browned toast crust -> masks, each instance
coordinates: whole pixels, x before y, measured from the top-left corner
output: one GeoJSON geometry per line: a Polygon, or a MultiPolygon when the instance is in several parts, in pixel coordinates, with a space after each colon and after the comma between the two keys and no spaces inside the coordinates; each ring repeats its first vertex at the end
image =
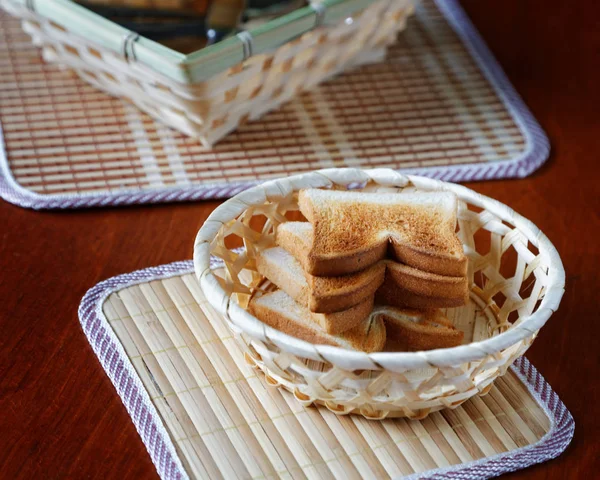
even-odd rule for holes
{"type": "Polygon", "coordinates": [[[385,264],[376,264],[362,271],[349,276],[331,277],[316,277],[304,272],[301,267],[301,263],[292,254],[279,247],[260,252],[256,258],[256,264],[258,272],[284,291],[300,304],[317,313],[331,313],[348,309],[372,297],[377,289],[384,282],[385,264]]]}
{"type": "Polygon", "coordinates": [[[324,314],[311,312],[312,317],[327,333],[335,335],[342,333],[355,327],[362,323],[369,316],[373,309],[374,301],[374,296],[370,296],[358,304],[353,306],[346,310],[324,314]]]}
{"type": "Polygon", "coordinates": [[[362,270],[372,265],[385,258],[388,247],[388,241],[386,240],[369,248],[345,253],[330,255],[309,252],[305,258],[304,265],[306,271],[312,275],[317,276],[336,276],[352,274],[362,270]]]}
{"type": "Polygon", "coordinates": [[[422,271],[390,260],[386,265],[385,283],[396,286],[401,289],[423,296],[430,297],[436,297],[459,300],[463,300],[467,297],[469,288],[468,281],[465,276],[451,277],[453,276],[444,276],[422,271]]]}
{"type": "MultiPolygon", "coordinates": [[[[376,263],[387,256],[388,244],[387,239],[374,246],[356,251],[331,254],[320,254],[311,252],[313,231],[307,232],[308,238],[296,235],[287,230],[285,226],[278,229],[276,235],[276,243],[295,256],[302,266],[303,270],[310,275],[328,277],[347,275],[358,272],[376,263]]],[[[288,222],[292,224],[308,223],[306,222],[288,222]]]]}
{"type": "Polygon", "coordinates": [[[377,303],[402,308],[428,309],[454,307],[465,305],[469,296],[462,297],[450,298],[420,295],[394,285],[384,282],[376,292],[375,301],[377,303]]]}
{"type": "MultiPolygon", "coordinates": [[[[395,242],[393,239],[390,243],[390,249],[393,253],[393,257],[402,263],[424,271],[444,276],[450,276],[457,277],[466,276],[468,263],[467,257],[463,256],[458,259],[454,256],[440,253],[433,255],[429,251],[424,251],[411,245],[395,242]]],[[[455,247],[462,249],[460,244],[455,247]]]]}
{"type": "Polygon", "coordinates": [[[318,344],[339,346],[339,342],[332,335],[327,335],[325,331],[319,331],[307,325],[293,321],[280,312],[254,302],[251,302],[249,306],[250,313],[263,322],[271,327],[289,335],[314,344],[318,344]]]}
{"type": "Polygon", "coordinates": [[[328,277],[320,277],[312,276],[307,274],[307,279],[309,287],[309,302],[308,306],[311,311],[316,312],[329,313],[347,309],[359,302],[373,296],[380,285],[384,282],[385,274],[385,264],[375,264],[365,270],[348,276],[328,277]]]}
{"type": "MultiPolygon", "coordinates": [[[[357,192],[336,192],[308,189],[299,192],[299,209],[313,226],[312,241],[305,246],[308,251],[303,264],[304,270],[313,275],[328,276],[352,273],[361,270],[383,258],[390,242],[397,259],[410,266],[441,275],[458,276],[465,275],[467,261],[455,232],[456,214],[450,207],[453,197],[445,192],[436,194],[446,200],[446,207],[424,204],[404,202],[401,194],[390,194],[378,197],[372,193],[362,193],[363,197],[356,197],[357,192]],[[365,199],[383,198],[380,204],[365,199]]],[[[420,199],[432,198],[423,194],[420,199]]]]}
{"type": "MultiPolygon", "coordinates": [[[[463,276],[459,277],[443,276],[424,271],[390,260],[383,260],[360,272],[339,277],[319,277],[305,274],[309,288],[309,307],[312,311],[323,312],[349,308],[352,298],[361,299],[373,294],[383,283],[382,271],[375,268],[385,269],[385,283],[392,296],[392,289],[398,289],[397,295],[409,302],[405,305],[416,307],[423,305],[427,306],[432,302],[437,307],[447,307],[461,305],[466,301],[469,287],[467,278],[463,276]],[[436,299],[427,301],[430,296],[436,299]],[[347,290],[350,297],[344,294],[347,290]],[[419,297],[427,297],[424,304],[424,299],[419,297]],[[344,288],[343,282],[348,283],[344,288]]],[[[277,238],[278,245],[295,258],[301,265],[306,264],[306,256],[308,252],[306,237],[312,232],[310,224],[295,222],[289,227],[280,228],[277,238]],[[298,235],[301,230],[305,236],[298,235]]],[[[294,296],[282,283],[278,286],[294,296]]]]}
{"type": "MultiPolygon", "coordinates": [[[[262,302],[257,299],[252,299],[249,306],[250,313],[266,324],[282,332],[305,341],[315,344],[329,345],[360,350],[369,353],[383,350],[386,340],[386,332],[384,323],[382,318],[366,319],[350,329],[338,334],[331,334],[322,329],[318,323],[314,322],[309,311],[298,305],[294,305],[288,310],[302,309],[302,319],[295,318],[287,312],[285,313],[262,302]]],[[[266,297],[272,294],[265,294],[266,297]]],[[[288,300],[293,303],[292,299],[288,300]]],[[[280,292],[272,292],[277,294],[280,292]]]]}
{"type": "Polygon", "coordinates": [[[386,350],[399,351],[418,351],[453,347],[462,344],[464,333],[454,327],[450,321],[438,310],[419,311],[399,309],[393,314],[384,313],[381,315],[385,322],[387,334],[386,350]]]}

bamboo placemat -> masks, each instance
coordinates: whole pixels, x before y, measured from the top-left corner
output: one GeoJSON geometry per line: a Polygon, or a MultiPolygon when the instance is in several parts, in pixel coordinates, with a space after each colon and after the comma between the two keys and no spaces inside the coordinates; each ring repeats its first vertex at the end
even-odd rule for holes
{"type": "MultiPolygon", "coordinates": [[[[396,419],[373,421],[357,416],[338,416],[324,408],[303,408],[291,394],[268,386],[261,375],[247,364],[230,331],[203,296],[193,274],[191,262],[181,262],[113,278],[93,288],[82,301],[80,315],[83,327],[95,351],[122,398],[162,478],[394,478],[410,475],[441,478],[483,478],[514,470],[555,457],[565,449],[572,437],[574,425],[571,415],[536,370],[523,357],[504,377],[500,378],[487,396],[474,398],[455,409],[432,413],[423,421],[396,419]]],[[[478,313],[473,309],[473,320],[460,325],[469,337],[477,338],[478,313]]]]}
{"type": "Polygon", "coordinates": [[[211,149],[160,124],[127,103],[104,94],[57,66],[44,64],[17,21],[0,12],[0,123],[4,133],[4,159],[0,149],[0,193],[6,200],[31,208],[65,208],[229,197],[261,180],[334,166],[390,167],[451,181],[526,176],[548,158],[548,140],[455,0],[423,0],[386,60],[351,71],[302,96],[257,121],[244,126],[211,149]]]}

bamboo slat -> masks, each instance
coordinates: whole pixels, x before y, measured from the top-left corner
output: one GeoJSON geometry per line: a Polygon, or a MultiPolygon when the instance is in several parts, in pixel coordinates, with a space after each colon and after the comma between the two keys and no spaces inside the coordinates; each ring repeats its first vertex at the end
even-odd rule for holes
{"type": "MultiPolygon", "coordinates": [[[[184,274],[124,288],[110,295],[103,305],[104,314],[133,364],[159,413],[190,478],[348,478],[390,478],[458,464],[517,449],[536,442],[550,429],[550,420],[513,371],[498,379],[488,395],[471,399],[455,409],[432,413],[425,420],[391,419],[375,421],[354,415],[339,417],[325,408],[315,407],[304,408],[286,391],[268,386],[263,377],[246,363],[239,347],[228,328],[204,297],[193,274],[184,274]]],[[[478,318],[482,316],[470,303],[472,321],[461,321],[457,326],[465,331],[468,340],[478,340],[478,318]]],[[[464,312],[456,318],[466,318],[464,312]]]]}

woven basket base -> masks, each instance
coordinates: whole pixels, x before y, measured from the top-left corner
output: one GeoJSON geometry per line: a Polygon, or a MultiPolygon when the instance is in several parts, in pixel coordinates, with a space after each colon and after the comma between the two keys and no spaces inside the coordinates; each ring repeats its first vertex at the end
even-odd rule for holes
{"type": "Polygon", "coordinates": [[[237,342],[228,328],[202,295],[188,261],[114,278],[92,289],[83,300],[80,315],[84,330],[127,407],[163,478],[191,477],[196,478],[387,478],[446,469],[470,472],[480,477],[520,468],[559,455],[570,441],[573,425],[571,416],[543,379],[524,358],[518,361],[515,369],[498,379],[488,395],[471,399],[456,409],[432,413],[424,420],[389,419],[375,422],[356,415],[339,416],[322,407],[303,408],[288,392],[268,386],[263,377],[246,363],[237,342]]]}
{"type": "Polygon", "coordinates": [[[329,81],[257,121],[245,125],[210,149],[154,120],[126,102],[113,98],[53,65],[43,64],[39,51],[21,30],[18,21],[0,12],[0,116],[7,158],[0,153],[0,195],[13,203],[34,208],[69,208],[118,204],[162,202],[229,197],[258,181],[328,167],[391,167],[453,181],[524,176],[536,169],[547,157],[548,141],[454,0],[423,0],[384,62],[361,67],[329,81]]]}
{"type": "MultiPolygon", "coordinates": [[[[498,308],[493,301],[487,303],[483,298],[481,289],[475,286],[471,291],[469,303],[461,307],[441,309],[456,327],[464,333],[463,344],[482,341],[506,330],[498,318],[498,308]]],[[[411,419],[423,419],[432,412],[442,409],[442,405],[415,411],[408,415],[404,409],[390,404],[386,409],[383,405],[379,405],[377,411],[373,411],[373,407],[369,406],[367,410],[361,410],[362,407],[348,408],[332,400],[327,403],[318,399],[313,402],[309,400],[304,400],[302,394],[296,395],[298,389],[296,384],[268,370],[264,362],[255,350],[251,348],[244,351],[245,358],[248,364],[260,370],[266,376],[266,380],[269,385],[275,387],[280,386],[293,394],[305,406],[315,404],[327,407],[335,413],[363,415],[370,419],[376,419],[400,417],[407,417],[411,419]]],[[[436,375],[436,369],[420,370],[419,379],[411,379],[416,383],[426,382],[426,378],[436,375]]],[[[479,394],[483,396],[488,394],[493,385],[493,378],[486,381],[486,386],[481,389],[479,394]]],[[[456,407],[466,401],[464,398],[451,406],[456,407]]],[[[383,351],[395,351],[387,344],[383,351]]]]}

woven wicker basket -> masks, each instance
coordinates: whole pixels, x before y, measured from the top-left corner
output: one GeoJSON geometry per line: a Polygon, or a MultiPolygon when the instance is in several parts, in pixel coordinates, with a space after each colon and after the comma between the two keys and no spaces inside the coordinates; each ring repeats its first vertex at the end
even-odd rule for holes
{"type": "MultiPolygon", "coordinates": [[[[339,414],[358,413],[374,420],[396,415],[419,419],[438,409],[455,407],[474,395],[487,393],[496,377],[504,374],[509,366],[528,349],[541,328],[558,306],[564,291],[564,271],[558,253],[545,235],[529,221],[501,203],[461,186],[417,176],[408,176],[389,170],[329,169],[268,182],[237,195],[217,208],[207,220],[197,235],[194,254],[195,269],[203,291],[213,307],[222,314],[243,346],[247,361],[265,372],[268,383],[286,388],[304,405],[319,403],[339,414]],[[268,327],[244,310],[249,299],[264,280],[255,270],[256,251],[273,245],[275,228],[286,219],[286,212],[297,210],[297,190],[308,187],[363,188],[368,191],[445,190],[455,192],[459,198],[458,233],[469,261],[468,275],[471,283],[471,311],[478,311],[487,325],[480,329],[478,341],[454,348],[412,353],[362,353],[329,346],[312,345],[268,327]],[[246,249],[234,250],[225,247],[225,239],[232,235],[242,238],[246,249]],[[211,265],[211,255],[222,260],[224,268],[211,265]],[[265,226],[257,230],[256,225],[266,218],[265,226]]],[[[453,311],[455,322],[467,310],[467,306],[453,311]]]]}
{"type": "Polygon", "coordinates": [[[199,138],[204,145],[210,146],[244,122],[256,119],[301,92],[350,67],[382,59],[386,48],[404,27],[407,16],[413,11],[412,0],[324,0],[281,17],[204,49],[185,55],[138,35],[68,0],[0,0],[0,6],[13,15],[21,18],[23,27],[37,45],[42,46],[44,60],[59,63],[72,69],[89,83],[113,95],[128,99],[143,111],[184,133],[199,138]]]}

